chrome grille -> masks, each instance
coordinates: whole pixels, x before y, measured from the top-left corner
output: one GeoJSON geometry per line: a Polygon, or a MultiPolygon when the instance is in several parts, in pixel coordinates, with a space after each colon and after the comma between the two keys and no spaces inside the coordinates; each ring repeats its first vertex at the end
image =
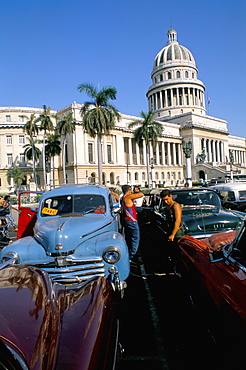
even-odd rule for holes
{"type": "Polygon", "coordinates": [[[106,276],[106,272],[105,265],[102,258],[82,259],[78,260],[70,257],[54,258],[54,260],[46,264],[42,264],[38,263],[34,265],[40,268],[47,272],[53,280],[64,284],[79,283],[89,279],[95,276],[106,276]]]}

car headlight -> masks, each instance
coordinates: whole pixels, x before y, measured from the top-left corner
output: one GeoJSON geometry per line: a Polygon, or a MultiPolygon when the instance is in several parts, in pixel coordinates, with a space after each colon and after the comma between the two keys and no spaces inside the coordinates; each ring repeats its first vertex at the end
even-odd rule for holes
{"type": "Polygon", "coordinates": [[[15,260],[14,261],[15,264],[19,264],[20,260],[19,255],[17,253],[13,252],[9,252],[5,253],[2,257],[2,258],[1,262],[3,263],[7,262],[11,260],[15,260]]]}
{"type": "Polygon", "coordinates": [[[114,247],[110,247],[106,248],[103,254],[103,259],[108,263],[113,264],[119,261],[121,254],[118,248],[114,247]]]}

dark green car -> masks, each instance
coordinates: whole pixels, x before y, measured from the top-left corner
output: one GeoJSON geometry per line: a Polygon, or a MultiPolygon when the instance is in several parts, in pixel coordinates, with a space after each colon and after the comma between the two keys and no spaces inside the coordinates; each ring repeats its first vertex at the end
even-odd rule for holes
{"type": "MultiPolygon", "coordinates": [[[[181,189],[174,189],[170,190],[174,200],[180,204],[182,208],[183,218],[183,225],[185,232],[185,234],[190,235],[198,239],[208,237],[216,233],[221,232],[239,229],[243,222],[245,214],[241,212],[228,210],[222,207],[220,197],[215,191],[204,188],[185,188],[181,189]]],[[[148,225],[151,227],[159,227],[165,234],[167,230],[166,213],[165,215],[166,206],[164,202],[158,194],[150,194],[144,206],[138,208],[139,222],[141,226],[148,225]]]]}

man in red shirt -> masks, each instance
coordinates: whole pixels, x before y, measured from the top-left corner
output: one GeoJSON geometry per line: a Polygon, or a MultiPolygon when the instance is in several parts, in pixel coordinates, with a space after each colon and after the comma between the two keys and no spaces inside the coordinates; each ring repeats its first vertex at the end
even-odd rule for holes
{"type": "Polygon", "coordinates": [[[121,199],[121,203],[122,215],[123,225],[125,229],[125,236],[129,251],[129,258],[131,261],[136,254],[139,246],[140,236],[140,232],[138,223],[137,218],[137,214],[136,209],[134,203],[134,199],[136,199],[145,196],[138,188],[138,191],[134,193],[131,193],[131,186],[127,185],[122,186],[123,195],[121,199]]]}

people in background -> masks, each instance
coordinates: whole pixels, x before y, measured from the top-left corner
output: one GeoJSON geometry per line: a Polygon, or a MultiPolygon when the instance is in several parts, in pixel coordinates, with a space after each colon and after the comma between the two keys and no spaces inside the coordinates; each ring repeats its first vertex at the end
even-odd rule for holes
{"type": "Polygon", "coordinates": [[[8,227],[13,227],[15,231],[17,231],[17,227],[13,216],[12,213],[12,209],[18,210],[17,208],[13,207],[11,202],[9,194],[4,197],[4,201],[3,206],[7,211],[5,218],[6,217],[8,221],[8,227]]]}

